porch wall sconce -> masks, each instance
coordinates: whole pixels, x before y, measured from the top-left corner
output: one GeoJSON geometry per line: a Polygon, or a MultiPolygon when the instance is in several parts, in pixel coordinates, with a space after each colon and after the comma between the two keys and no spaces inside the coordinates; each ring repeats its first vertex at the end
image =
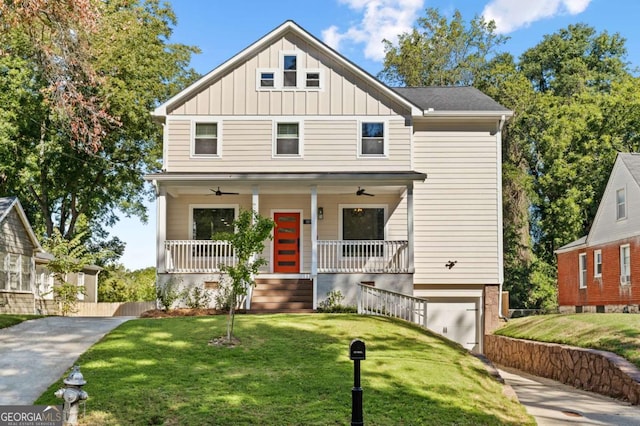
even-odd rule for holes
{"type": "Polygon", "coordinates": [[[323,220],[324,213],[323,208],[324,207],[318,207],[317,214],[318,220],[323,220]]]}

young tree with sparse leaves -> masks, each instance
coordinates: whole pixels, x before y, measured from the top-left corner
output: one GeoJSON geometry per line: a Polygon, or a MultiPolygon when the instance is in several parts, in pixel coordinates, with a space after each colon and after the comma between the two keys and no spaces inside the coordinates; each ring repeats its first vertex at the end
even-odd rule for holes
{"type": "Polygon", "coordinates": [[[237,262],[234,266],[221,265],[222,272],[228,276],[228,285],[230,285],[230,295],[227,325],[227,342],[231,343],[233,336],[233,330],[236,306],[238,302],[238,297],[246,296],[249,288],[255,284],[254,278],[261,266],[266,265],[266,260],[260,256],[265,247],[265,241],[272,238],[271,233],[275,226],[274,220],[260,216],[257,212],[242,210],[233,224],[235,230],[234,233],[224,233],[216,234],[213,238],[230,242],[233,248],[237,262]]]}

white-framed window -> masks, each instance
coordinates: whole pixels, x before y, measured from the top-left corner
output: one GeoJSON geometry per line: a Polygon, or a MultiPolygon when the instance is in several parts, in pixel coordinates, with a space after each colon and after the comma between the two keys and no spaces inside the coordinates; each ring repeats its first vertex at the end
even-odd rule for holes
{"type": "Polygon", "coordinates": [[[373,157],[378,158],[387,156],[387,152],[386,123],[383,121],[364,121],[360,123],[359,136],[358,157],[373,157]]]}
{"type": "Polygon", "coordinates": [[[28,256],[12,253],[0,252],[0,290],[17,291],[22,291],[26,292],[31,291],[31,265],[32,259],[28,256]]]}
{"type": "Polygon", "coordinates": [[[302,122],[284,121],[286,122],[274,122],[274,133],[273,155],[277,157],[302,157],[302,122]]]}
{"type": "Polygon", "coordinates": [[[275,77],[276,73],[273,71],[261,71],[260,74],[259,83],[259,87],[264,88],[271,88],[275,87],[275,77]]]}
{"type": "Polygon", "coordinates": [[[216,158],[221,157],[220,135],[221,131],[219,123],[216,121],[194,121],[192,129],[192,142],[191,155],[195,157],[211,157],[216,158]]]}
{"type": "Polygon", "coordinates": [[[77,280],[78,294],[77,296],[80,301],[84,300],[85,292],[85,273],[83,272],[78,272],[77,275],[77,280]]]}
{"type": "MultiPolygon", "coordinates": [[[[190,235],[193,240],[214,240],[217,234],[223,232],[234,232],[233,223],[238,216],[239,208],[237,204],[198,204],[189,206],[189,219],[190,235]]],[[[194,246],[192,252],[193,257],[220,257],[229,256],[232,254],[226,245],[223,249],[219,246],[202,244],[194,246]]]]}
{"type": "Polygon", "coordinates": [[[323,75],[322,70],[318,69],[312,70],[309,69],[304,71],[305,81],[305,89],[322,89],[323,75]]]}
{"type": "Polygon", "coordinates": [[[616,216],[617,220],[626,219],[627,215],[626,200],[626,192],[625,188],[621,188],[616,191],[616,216]]]}
{"type": "Polygon", "coordinates": [[[602,254],[601,250],[595,250],[593,254],[594,262],[594,278],[598,278],[602,276],[602,254]]]}
{"type": "Polygon", "coordinates": [[[284,88],[298,87],[298,82],[297,78],[298,74],[298,58],[296,54],[292,53],[287,53],[283,52],[282,57],[282,80],[284,88]]]}
{"type": "Polygon", "coordinates": [[[53,300],[54,296],[53,292],[54,282],[55,279],[53,274],[48,272],[46,268],[42,267],[38,267],[36,278],[36,285],[38,297],[45,300],[53,300]]]}
{"type": "Polygon", "coordinates": [[[367,244],[366,241],[381,241],[385,240],[386,229],[387,205],[352,204],[347,205],[340,205],[340,234],[343,244],[341,256],[346,257],[379,257],[383,255],[383,245],[377,245],[367,244]],[[348,241],[354,241],[350,245],[348,241]]]}
{"type": "Polygon", "coordinates": [[[587,286],[587,257],[586,253],[580,253],[579,256],[579,288],[586,288],[587,286]]]}
{"type": "Polygon", "coordinates": [[[193,240],[211,240],[217,233],[224,232],[233,232],[233,223],[237,216],[238,212],[238,205],[190,205],[190,233],[193,240]]]}
{"type": "Polygon", "coordinates": [[[621,285],[626,285],[630,284],[631,265],[630,264],[630,244],[620,245],[620,281],[621,285]]]}

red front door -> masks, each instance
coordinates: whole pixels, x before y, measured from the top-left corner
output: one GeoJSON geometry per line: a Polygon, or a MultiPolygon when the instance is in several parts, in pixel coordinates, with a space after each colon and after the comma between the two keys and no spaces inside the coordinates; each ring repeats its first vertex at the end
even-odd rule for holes
{"type": "Polygon", "coordinates": [[[296,273],[300,272],[300,213],[274,213],[274,219],[276,226],[274,232],[274,273],[296,273]]]}

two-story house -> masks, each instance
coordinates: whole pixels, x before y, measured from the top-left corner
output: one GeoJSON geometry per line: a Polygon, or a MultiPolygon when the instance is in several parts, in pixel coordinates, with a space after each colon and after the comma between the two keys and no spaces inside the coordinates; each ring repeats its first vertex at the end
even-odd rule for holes
{"type": "Polygon", "coordinates": [[[558,266],[558,294],[560,312],[638,312],[640,301],[640,261],[640,198],[640,153],[619,153],[617,157],[591,228],[587,235],[556,250],[558,266]]]}
{"type": "Polygon", "coordinates": [[[227,243],[211,239],[216,232],[227,231],[241,209],[251,209],[277,222],[273,238],[263,256],[269,260],[245,306],[250,310],[315,309],[331,290],[340,290],[348,303],[355,303],[357,282],[429,299],[429,327],[471,349],[479,350],[484,332],[494,328],[498,321],[498,306],[503,278],[501,192],[501,127],[512,113],[473,87],[390,88],[294,23],[287,21],[157,108],[152,114],[164,127],[164,158],[162,171],[145,177],[155,185],[157,193],[157,262],[159,286],[170,281],[215,288],[219,280],[219,265],[235,261],[227,243]]]}

